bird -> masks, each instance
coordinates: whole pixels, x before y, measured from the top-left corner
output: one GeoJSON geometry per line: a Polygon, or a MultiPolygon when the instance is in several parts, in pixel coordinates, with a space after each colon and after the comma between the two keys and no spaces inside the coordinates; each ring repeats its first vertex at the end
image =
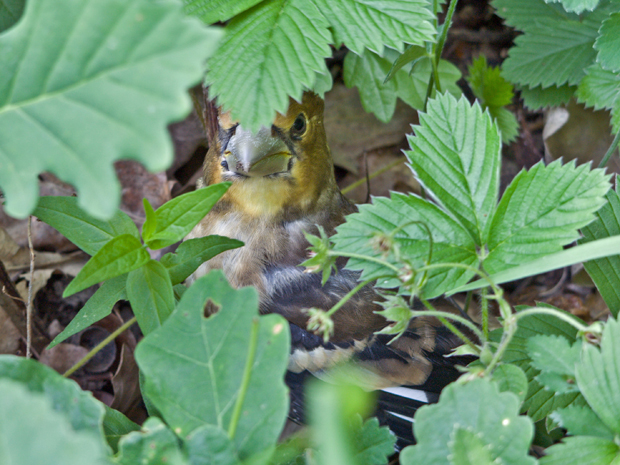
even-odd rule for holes
{"type": "Polygon", "coordinates": [[[290,98],[287,113],[277,113],[270,127],[263,126],[254,132],[244,128],[206,96],[205,111],[209,148],[205,158],[203,183],[209,185],[226,181],[231,183],[229,189],[214,207],[185,239],[190,239],[215,234],[235,238],[245,243],[243,247],[225,252],[202,264],[188,280],[189,284],[211,270],[221,269],[233,287],[253,286],[258,290],[261,313],[278,313],[288,320],[291,333],[291,351],[286,379],[291,391],[290,419],[303,422],[303,384],[309,376],[320,376],[343,362],[353,362],[364,374],[363,387],[380,391],[377,415],[397,436],[402,446],[413,442],[412,429],[413,415],[419,406],[436,401],[441,388],[458,377],[457,363],[470,360],[462,357],[445,357],[462,342],[434,318],[422,317],[412,319],[406,331],[396,341],[388,334],[375,334],[391,324],[379,313],[382,299],[371,285],[364,286],[333,315],[333,333],[329,340],[308,330],[308,308],[328,310],[359,284],[360,273],[346,269],[346,258],[337,259],[335,272],[323,283],[322,277],[299,265],[308,259],[309,243],[305,234],[318,234],[320,227],[328,237],[334,234],[337,226],[345,222],[347,215],[357,211],[357,207],[342,194],[336,182],[332,157],[327,142],[323,119],[324,100],[315,93],[306,90],[299,101],[290,98]]]}

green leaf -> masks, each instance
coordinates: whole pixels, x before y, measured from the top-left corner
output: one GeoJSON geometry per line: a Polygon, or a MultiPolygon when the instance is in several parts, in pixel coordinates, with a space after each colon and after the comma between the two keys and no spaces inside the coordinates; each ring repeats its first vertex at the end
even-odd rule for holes
{"type": "Polygon", "coordinates": [[[596,40],[594,47],[598,52],[597,60],[605,69],[617,72],[620,71],[620,12],[616,12],[611,14],[608,18],[603,21],[599,32],[600,34],[596,40]]]}
{"type": "Polygon", "coordinates": [[[40,198],[37,206],[33,213],[37,218],[55,228],[64,236],[89,255],[94,255],[110,240],[126,233],[139,239],[139,233],[134,223],[129,216],[118,209],[108,221],[94,218],[78,206],[78,199],[74,197],[58,196],[47,196],[40,198]]]}
{"type": "Polygon", "coordinates": [[[182,0],[185,4],[185,11],[187,14],[199,17],[204,23],[209,24],[226,21],[240,13],[261,2],[263,0],[182,0]]]}
{"type": "Polygon", "coordinates": [[[579,14],[587,10],[591,11],[597,7],[599,0],[545,0],[546,3],[561,3],[564,9],[568,12],[573,12],[579,14]]]}
{"type": "MultiPolygon", "coordinates": [[[[398,229],[393,239],[396,248],[417,267],[428,261],[431,244],[429,240],[429,230],[432,235],[432,251],[431,264],[457,262],[467,264],[474,267],[478,265],[475,242],[462,226],[436,206],[417,196],[392,193],[391,199],[375,197],[372,205],[359,205],[359,213],[348,215],[345,223],[337,227],[337,233],[330,239],[336,244],[335,251],[366,255],[382,259],[383,252],[375,247],[376,237],[388,235],[398,229]]],[[[432,270],[427,273],[428,280],[421,295],[425,298],[435,297],[458,285],[468,281],[472,276],[472,271],[452,267],[432,270]]],[[[346,268],[362,271],[361,280],[381,277],[394,272],[388,268],[373,261],[367,261],[360,258],[350,258],[346,268]]],[[[380,287],[393,287],[401,283],[384,279],[376,284],[380,287]]],[[[396,258],[391,254],[383,259],[393,264],[397,263],[396,258]]]]}
{"type": "Polygon", "coordinates": [[[431,22],[434,17],[428,8],[428,2],[424,0],[385,0],[378,2],[371,0],[313,0],[330,23],[334,31],[334,42],[336,46],[344,43],[348,49],[361,56],[366,48],[382,56],[384,45],[402,52],[404,48],[404,43],[422,45],[426,42],[434,42],[436,31],[431,22]]]}
{"type": "Polygon", "coordinates": [[[381,465],[385,464],[388,457],[394,453],[395,438],[388,428],[379,426],[379,422],[377,418],[373,417],[362,423],[361,418],[357,417],[360,421],[356,423],[358,428],[354,433],[354,443],[355,457],[358,463],[366,465],[381,465]]]}
{"type": "Polygon", "coordinates": [[[115,461],[121,465],[132,465],[146,463],[150,465],[190,465],[183,455],[179,447],[178,441],[174,433],[157,417],[150,417],[145,422],[140,431],[135,431],[128,434],[119,441],[119,453],[115,461]]]}
{"type": "Polygon", "coordinates": [[[143,205],[145,213],[145,221],[142,228],[142,238],[146,244],[154,233],[156,229],[157,225],[157,218],[154,210],[147,198],[143,198],[143,205]]]}
{"type": "Polygon", "coordinates": [[[620,449],[614,442],[605,439],[593,437],[568,437],[563,439],[563,443],[556,444],[546,449],[546,456],[542,457],[540,461],[540,465],[608,465],[617,463],[617,460],[620,449]]]}
{"type": "MultiPolygon", "coordinates": [[[[104,415],[104,405],[93,398],[91,392],[83,391],[75,381],[64,378],[52,369],[31,359],[9,355],[0,355],[0,378],[20,383],[32,393],[43,394],[51,401],[51,407],[63,417],[69,420],[71,428],[77,432],[82,432],[96,438],[102,442],[103,434],[102,426],[104,415]]],[[[4,418],[13,421],[18,417],[6,416],[2,414],[0,419],[4,418]]],[[[0,398],[5,399],[5,391],[0,391],[4,394],[0,398]]],[[[1,460],[0,463],[10,463],[1,460]]],[[[21,462],[25,465],[30,462],[21,462]]]]}
{"type": "Polygon", "coordinates": [[[480,437],[470,430],[456,427],[452,440],[449,444],[450,455],[449,457],[451,465],[493,465],[493,461],[490,450],[490,446],[484,443],[480,437]]]}
{"type": "MultiPolygon", "coordinates": [[[[234,406],[241,391],[241,383],[249,347],[249,337],[254,318],[258,318],[258,296],[254,288],[231,289],[220,271],[214,271],[196,281],[187,291],[175,311],[162,326],[145,337],[136,350],[136,359],[144,377],[144,393],[161,413],[166,422],[181,438],[203,425],[208,424],[228,429],[234,406]],[[209,299],[220,310],[206,320],[203,316],[204,306],[209,299]]],[[[276,442],[288,413],[288,395],[283,379],[288,362],[290,336],[284,319],[278,315],[267,315],[259,318],[260,325],[256,353],[242,411],[233,441],[241,460],[263,450],[276,442]]]]}
{"type": "Polygon", "coordinates": [[[12,216],[23,218],[33,211],[37,201],[39,172],[49,171],[77,187],[79,205],[99,219],[113,216],[119,202],[120,191],[113,167],[114,160],[128,156],[143,163],[151,171],[162,171],[172,162],[172,145],[166,129],[168,123],[182,119],[192,107],[186,89],[201,79],[204,60],[214,50],[219,34],[202,26],[198,20],[186,17],[177,3],[171,1],[69,0],[29,0],[20,22],[0,35],[0,69],[7,70],[0,78],[0,184],[6,196],[6,212],[12,216]]]}
{"type": "Polygon", "coordinates": [[[233,119],[239,120],[241,125],[251,130],[256,130],[262,125],[270,125],[277,111],[285,114],[289,101],[289,95],[299,101],[304,87],[309,88],[315,83],[317,73],[327,72],[324,58],[331,56],[330,44],[331,38],[327,21],[312,2],[305,0],[275,0],[261,3],[233,18],[226,27],[224,39],[214,56],[209,59],[206,80],[210,87],[210,94],[218,97],[218,102],[226,110],[231,110],[233,119]]]}
{"type": "Polygon", "coordinates": [[[548,107],[563,105],[569,103],[570,99],[574,96],[577,86],[570,86],[567,84],[560,86],[552,86],[545,88],[539,87],[519,86],[520,93],[526,107],[532,110],[536,110],[548,107]]]}
{"type": "MultiPolygon", "coordinates": [[[[615,256],[584,262],[585,269],[593,280],[613,316],[617,317],[620,307],[620,256],[615,256]]],[[[579,241],[581,244],[607,237],[620,235],[620,197],[616,190],[611,189],[606,195],[607,203],[595,214],[596,220],[580,230],[584,237],[579,241]]]]}
{"type": "Polygon", "coordinates": [[[22,465],[77,465],[101,463],[107,463],[105,448],[102,438],[98,438],[84,431],[74,430],[68,418],[52,406],[52,401],[48,396],[31,392],[22,384],[6,379],[0,379],[0,435],[3,439],[0,443],[0,463],[22,465]]]}
{"type": "Polygon", "coordinates": [[[519,409],[519,400],[515,395],[509,392],[500,393],[496,385],[488,380],[478,379],[466,384],[450,384],[443,390],[438,404],[422,407],[415,413],[414,433],[418,444],[406,448],[401,452],[400,459],[402,465],[427,464],[449,464],[450,446],[456,429],[465,429],[481,440],[483,444],[488,444],[491,458],[499,463],[520,465],[536,463],[535,459],[528,456],[528,450],[534,433],[533,422],[527,417],[518,415],[519,409]]]}
{"type": "Polygon", "coordinates": [[[500,392],[504,392],[509,391],[516,395],[520,401],[524,400],[528,391],[528,380],[523,370],[519,367],[513,364],[503,363],[494,370],[492,376],[492,380],[497,383],[500,392]]]}
{"type": "Polygon", "coordinates": [[[62,296],[65,298],[80,291],[100,282],[116,277],[129,272],[142,266],[150,260],[150,256],[136,237],[127,234],[123,234],[114,238],[104,245],[86,264],[65,290],[62,296]]]}
{"type": "Polygon", "coordinates": [[[103,422],[103,427],[107,443],[111,446],[115,453],[118,451],[118,443],[121,438],[131,432],[140,430],[140,426],[128,419],[125,415],[118,411],[107,406],[105,406],[105,414],[103,422]]]}
{"type": "Polygon", "coordinates": [[[170,276],[166,268],[159,262],[151,259],[141,267],[129,273],[127,280],[127,295],[140,328],[145,336],[160,327],[173,311],[175,302],[170,276]]]}
{"type": "Polygon", "coordinates": [[[430,192],[440,205],[463,225],[478,246],[484,242],[488,226],[487,221],[492,217],[498,197],[501,142],[498,131],[488,114],[483,114],[479,105],[475,104],[472,107],[464,97],[458,101],[450,95],[442,95],[428,103],[427,114],[420,114],[420,126],[415,127],[415,136],[409,136],[408,140],[412,150],[406,153],[417,178],[430,192]]]}
{"type": "Polygon", "coordinates": [[[521,171],[514,179],[504,193],[491,223],[488,244],[489,253],[483,265],[489,274],[527,262],[561,250],[563,246],[579,238],[578,228],[585,226],[594,219],[594,213],[605,203],[604,196],[609,189],[609,177],[601,170],[591,170],[589,165],[576,166],[574,161],[562,166],[559,160],[546,166],[540,162],[528,171],[521,171]]]}
{"type": "Polygon", "coordinates": [[[174,253],[168,253],[161,258],[161,264],[167,268],[173,285],[181,283],[191,275],[201,265],[222,252],[243,246],[243,242],[233,239],[216,235],[212,235],[206,237],[190,239],[181,243],[174,253]]]}
{"type": "Polygon", "coordinates": [[[467,80],[474,94],[479,100],[483,108],[490,107],[499,107],[511,104],[514,96],[514,90],[512,84],[505,80],[500,74],[500,67],[488,67],[486,56],[481,55],[472,62],[468,69],[469,74],[467,80]]]}
{"type": "Polygon", "coordinates": [[[561,5],[555,4],[549,4],[539,0],[520,0],[516,2],[512,0],[493,0],[492,4],[495,8],[498,15],[505,19],[506,24],[522,31],[536,33],[539,26],[537,20],[554,21],[562,22],[566,20],[573,21],[577,21],[581,18],[576,14],[566,12],[561,5]]]}
{"type": "Polygon", "coordinates": [[[617,101],[620,94],[620,74],[603,69],[600,64],[596,63],[586,69],[586,75],[580,83],[576,92],[577,100],[597,110],[604,108],[612,108],[617,101]]]}
{"type": "Polygon", "coordinates": [[[581,344],[579,340],[571,346],[569,342],[566,338],[560,336],[544,335],[539,335],[528,340],[527,345],[528,353],[531,359],[532,366],[542,372],[535,378],[547,388],[557,393],[580,392],[575,382],[575,365],[580,359],[581,344]]]}
{"type": "Polygon", "coordinates": [[[608,427],[616,433],[620,433],[620,324],[611,317],[605,325],[602,338],[600,351],[590,344],[585,344],[580,363],[576,367],[577,382],[583,395],[594,411],[608,427]]]}
{"type": "Polygon", "coordinates": [[[62,332],[56,336],[47,348],[48,350],[70,337],[109,315],[117,301],[126,299],[126,290],[127,274],[122,275],[105,281],[101,287],[96,291],[62,332]]]}
{"type": "Polygon", "coordinates": [[[393,62],[392,66],[387,76],[385,77],[384,84],[388,81],[402,68],[406,65],[413,62],[417,62],[420,58],[429,56],[424,46],[417,46],[409,45],[393,62]]]}
{"type": "Polygon", "coordinates": [[[503,143],[509,144],[515,140],[519,133],[519,124],[514,113],[505,108],[489,107],[488,109],[490,114],[500,131],[503,143]]]}
{"type": "Polygon", "coordinates": [[[213,425],[206,424],[192,431],[185,439],[183,443],[184,450],[186,451],[191,465],[240,465],[233,442],[229,438],[225,431],[213,425]]]}
{"type": "Polygon", "coordinates": [[[326,93],[332,89],[333,85],[333,80],[332,76],[330,72],[322,73],[316,72],[316,79],[314,84],[311,89],[314,92],[324,99],[326,93]]]}
{"type": "Polygon", "coordinates": [[[559,409],[551,413],[550,417],[555,421],[563,428],[567,430],[568,434],[575,436],[579,435],[600,437],[612,441],[614,438],[614,432],[608,429],[597,415],[588,407],[574,405],[567,408],[559,409]]]}
{"type": "Polygon", "coordinates": [[[206,215],[220,198],[225,194],[231,183],[227,182],[212,185],[179,196],[164,204],[155,212],[156,218],[156,224],[154,232],[146,243],[152,249],[160,249],[181,241],[206,215]]]}
{"type": "Polygon", "coordinates": [[[0,32],[4,31],[15,24],[22,15],[25,3],[25,0],[0,0],[0,32]]]}

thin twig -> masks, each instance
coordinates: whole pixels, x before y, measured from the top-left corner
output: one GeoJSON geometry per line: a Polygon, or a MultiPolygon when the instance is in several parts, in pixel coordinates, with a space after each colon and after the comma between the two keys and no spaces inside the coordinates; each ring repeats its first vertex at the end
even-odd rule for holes
{"type": "Polygon", "coordinates": [[[613,153],[616,149],[620,140],[620,131],[618,131],[618,132],[615,136],[608,150],[601,161],[598,167],[599,168],[601,168],[605,166],[613,153]]]}
{"type": "Polygon", "coordinates": [[[370,180],[391,169],[407,161],[407,158],[399,158],[399,159],[385,166],[365,177],[353,183],[346,187],[341,190],[342,194],[346,194],[351,191],[370,180]]]}
{"type": "Polygon", "coordinates": [[[32,216],[29,216],[27,226],[27,231],[28,243],[30,254],[30,279],[28,287],[28,296],[26,316],[27,322],[26,358],[32,358],[32,319],[33,287],[34,275],[35,255],[33,247],[31,226],[32,220],[32,216]]]}

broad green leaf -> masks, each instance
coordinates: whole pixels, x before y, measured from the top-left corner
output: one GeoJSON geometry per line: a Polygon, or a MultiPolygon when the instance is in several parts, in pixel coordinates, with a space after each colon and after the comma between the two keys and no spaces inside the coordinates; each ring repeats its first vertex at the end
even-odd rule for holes
{"type": "Polygon", "coordinates": [[[531,361],[531,365],[542,372],[535,379],[542,384],[548,389],[558,393],[580,392],[575,381],[575,365],[580,359],[581,344],[579,340],[571,346],[566,338],[560,336],[546,335],[539,335],[529,339],[527,343],[527,348],[531,361]]]}
{"type": "Polygon", "coordinates": [[[143,198],[143,205],[145,213],[145,221],[142,227],[142,238],[146,244],[154,233],[156,229],[157,225],[157,218],[154,210],[147,198],[143,198]]]}
{"type": "Polygon", "coordinates": [[[568,12],[573,12],[579,14],[587,10],[591,11],[597,7],[599,0],[545,0],[546,3],[561,3],[564,9],[568,12]]]}
{"type": "Polygon", "coordinates": [[[511,104],[514,96],[514,90],[512,84],[505,80],[500,74],[500,68],[488,66],[485,55],[481,55],[472,62],[468,69],[469,74],[467,80],[474,94],[479,100],[483,108],[490,107],[500,107],[511,104]]]}
{"type": "Polygon", "coordinates": [[[312,1],[304,0],[274,0],[261,3],[233,18],[226,27],[223,41],[215,54],[209,59],[206,80],[210,87],[210,95],[218,97],[218,103],[232,112],[232,117],[249,129],[256,130],[262,125],[270,126],[276,112],[285,113],[289,103],[289,95],[299,101],[304,87],[311,88],[315,81],[315,74],[327,72],[324,58],[332,55],[328,44],[332,39],[328,27],[328,23],[312,1]]]}
{"type": "Polygon", "coordinates": [[[546,449],[546,455],[540,459],[540,465],[609,465],[617,463],[620,450],[619,446],[612,441],[600,438],[592,437],[581,437],[570,437],[564,438],[562,443],[554,445],[546,449]]]}
{"type": "Polygon", "coordinates": [[[129,234],[139,239],[139,233],[134,223],[128,215],[118,209],[108,221],[96,219],[78,206],[78,201],[77,197],[59,196],[47,196],[40,198],[37,206],[33,213],[37,218],[55,228],[64,236],[89,255],[94,255],[110,240],[123,234],[129,234]]]}
{"type": "Polygon", "coordinates": [[[21,22],[0,35],[0,69],[6,70],[0,77],[0,185],[6,196],[6,212],[22,219],[35,209],[38,193],[37,175],[47,170],[77,187],[79,205],[97,218],[110,218],[119,204],[120,192],[112,162],[123,157],[130,157],[141,162],[151,171],[163,171],[172,161],[172,145],[166,129],[168,123],[183,118],[192,106],[185,89],[201,79],[204,61],[214,50],[219,34],[203,27],[199,21],[185,16],[179,4],[168,0],[154,2],[147,0],[126,1],[118,0],[28,0],[21,22]]]}
{"type": "Polygon", "coordinates": [[[261,0],[182,0],[185,4],[185,11],[187,14],[199,17],[204,23],[209,24],[226,21],[236,15],[263,1],[261,0]]]}
{"type": "Polygon", "coordinates": [[[140,426],[130,420],[124,415],[124,414],[107,406],[105,408],[105,414],[103,422],[103,427],[106,440],[115,453],[118,451],[118,442],[122,437],[131,432],[140,430],[140,426]]]}
{"type": "Polygon", "coordinates": [[[361,419],[358,415],[353,421],[356,427],[354,430],[354,445],[355,457],[360,464],[369,465],[382,465],[386,463],[386,459],[394,453],[395,438],[388,428],[379,426],[379,422],[377,418],[373,417],[367,420],[362,423],[361,419]]]}
{"type": "Polygon", "coordinates": [[[620,12],[613,13],[605,20],[604,20],[600,29],[600,34],[596,40],[594,47],[598,52],[597,60],[605,69],[617,72],[620,71],[620,12]]]}
{"type": "Polygon", "coordinates": [[[503,143],[509,144],[515,140],[519,133],[519,124],[514,113],[503,107],[487,107],[492,118],[498,127],[500,131],[503,143]]]}
{"type": "Polygon", "coordinates": [[[191,465],[240,465],[235,449],[234,445],[224,430],[213,425],[207,424],[192,431],[184,440],[183,447],[187,454],[191,465]]]}
{"type": "Polygon", "coordinates": [[[173,285],[181,283],[191,275],[199,266],[220,253],[225,251],[243,246],[243,242],[233,239],[216,235],[212,235],[206,237],[190,239],[181,243],[174,253],[168,253],[161,258],[161,264],[167,268],[173,285]]]}
{"type": "Polygon", "coordinates": [[[316,75],[316,79],[314,84],[311,89],[314,92],[324,99],[326,93],[332,89],[333,85],[333,80],[332,76],[330,72],[321,73],[317,72],[316,75]]]}
{"type": "Polygon", "coordinates": [[[136,237],[127,234],[123,234],[114,238],[107,243],[89,260],[67,287],[63,294],[65,298],[80,291],[100,282],[116,277],[129,272],[142,266],[150,260],[150,256],[136,237]]]}
{"type": "Polygon", "coordinates": [[[160,465],[189,465],[189,463],[180,450],[178,440],[174,433],[157,417],[149,417],[140,430],[131,432],[122,438],[119,442],[119,453],[115,461],[121,465],[133,465],[137,464],[160,465]]]}
{"type": "Polygon", "coordinates": [[[603,69],[600,64],[596,63],[586,69],[586,75],[580,83],[576,92],[577,100],[597,110],[604,108],[612,108],[620,95],[620,74],[603,69]]]}
{"type": "Polygon", "coordinates": [[[450,384],[443,390],[438,404],[422,407],[415,413],[414,433],[418,444],[405,448],[401,453],[399,462],[403,465],[426,464],[449,464],[450,444],[456,429],[460,428],[465,429],[476,435],[484,444],[488,444],[491,458],[499,463],[521,465],[536,463],[535,459],[527,455],[534,431],[533,424],[529,417],[519,416],[519,399],[510,392],[499,392],[497,386],[488,380],[478,379],[463,385],[450,384]]]}
{"type": "MultiPolygon", "coordinates": [[[[9,355],[0,355],[0,379],[5,379],[20,383],[28,390],[33,393],[45,395],[51,402],[51,407],[70,422],[71,428],[75,431],[87,434],[102,441],[103,435],[102,425],[104,416],[104,406],[92,396],[91,392],[83,391],[77,383],[63,377],[52,369],[31,359],[9,355]]],[[[4,418],[12,421],[17,418],[1,414],[0,419],[4,418]]],[[[5,399],[5,391],[1,391],[0,399],[5,399]]],[[[0,460],[3,464],[8,462],[0,460]]]]}
{"type": "Polygon", "coordinates": [[[528,381],[527,377],[522,369],[516,365],[505,363],[503,363],[494,370],[492,376],[492,380],[497,383],[500,392],[509,391],[516,395],[520,401],[524,400],[527,394],[528,388],[528,381]]]}
{"type": "Polygon", "coordinates": [[[532,110],[536,110],[548,107],[563,105],[569,103],[570,99],[574,96],[577,86],[570,86],[567,84],[560,86],[552,86],[544,88],[540,87],[519,86],[520,93],[526,107],[532,110]]]}
{"type": "Polygon", "coordinates": [[[434,42],[436,32],[430,21],[434,18],[428,7],[428,2],[424,0],[386,0],[379,2],[372,0],[313,0],[330,23],[334,31],[334,42],[336,46],[344,43],[348,49],[359,55],[363,54],[364,47],[382,56],[384,45],[402,52],[404,48],[404,43],[422,45],[426,42],[434,42]]]}
{"type": "Polygon", "coordinates": [[[117,301],[126,299],[126,290],[127,274],[122,275],[105,281],[101,287],[96,291],[62,332],[56,336],[46,349],[50,349],[70,337],[109,315],[117,301]]]}
{"type": "Polygon", "coordinates": [[[492,458],[489,445],[484,443],[480,437],[468,429],[456,428],[453,435],[452,439],[449,444],[450,455],[449,457],[451,465],[493,465],[493,458],[492,458]]]}
{"type": "Polygon", "coordinates": [[[257,346],[248,387],[233,442],[241,460],[263,450],[276,442],[288,413],[288,395],[283,379],[288,362],[290,336],[284,319],[278,315],[258,316],[258,296],[253,288],[232,289],[219,270],[198,279],[185,293],[176,310],[161,327],[145,337],[136,350],[136,359],[144,376],[144,393],[161,413],[165,421],[182,438],[202,425],[209,424],[228,430],[233,410],[241,389],[241,382],[248,353],[253,322],[258,318],[259,329],[257,346]],[[207,319],[202,316],[207,300],[219,307],[219,311],[207,319]]]}
{"type": "Polygon", "coordinates": [[[0,32],[4,31],[15,24],[22,15],[25,3],[25,0],[0,0],[0,32]]]}
{"type": "Polygon", "coordinates": [[[555,421],[563,428],[567,430],[568,434],[575,436],[579,435],[584,436],[594,436],[610,440],[614,440],[614,434],[589,407],[579,406],[572,406],[567,408],[559,409],[551,413],[550,417],[555,421]]]}
{"type": "MultiPolygon", "coordinates": [[[[393,264],[397,263],[392,253],[384,259],[382,251],[375,246],[378,237],[389,234],[398,229],[393,239],[395,247],[416,266],[420,266],[428,260],[431,244],[429,240],[429,229],[432,236],[432,252],[431,263],[464,263],[474,267],[478,265],[475,243],[467,231],[437,206],[417,196],[392,193],[391,199],[377,197],[373,199],[373,205],[360,205],[360,212],[347,216],[347,222],[337,227],[337,233],[330,239],[337,245],[334,250],[371,256],[385,260],[393,264]]],[[[447,267],[428,271],[428,281],[423,290],[423,297],[428,298],[435,297],[471,279],[472,272],[459,268],[447,267]]],[[[377,263],[356,258],[350,258],[346,268],[362,271],[361,280],[376,278],[389,274],[394,274],[391,270],[377,263]]],[[[382,280],[376,285],[384,287],[393,287],[400,284],[392,280],[382,280]]]]}
{"type": "Polygon", "coordinates": [[[603,170],[591,170],[589,165],[576,166],[574,160],[563,166],[559,160],[545,166],[540,162],[528,171],[521,171],[513,180],[504,193],[492,220],[487,244],[489,253],[484,263],[487,272],[494,273],[562,250],[563,246],[579,238],[578,228],[585,226],[594,219],[594,213],[605,203],[604,196],[610,186],[608,179],[603,170]]]}
{"type": "Polygon", "coordinates": [[[498,193],[501,143],[498,130],[488,114],[483,114],[478,104],[471,105],[464,97],[458,101],[450,95],[444,95],[429,101],[427,114],[420,114],[420,126],[414,127],[415,136],[409,136],[408,140],[412,150],[406,153],[416,176],[438,203],[464,226],[478,247],[484,242],[488,228],[487,222],[492,216],[497,200],[498,193]]]}
{"type": "MultiPolygon", "coordinates": [[[[620,307],[620,255],[620,247],[617,247],[618,255],[584,262],[585,269],[593,280],[613,316],[617,317],[620,307]]],[[[596,220],[580,230],[584,237],[578,242],[583,244],[602,238],[620,235],[620,198],[616,190],[611,189],[606,195],[607,203],[595,214],[596,220]]]]}
{"type": "Polygon", "coordinates": [[[74,430],[67,416],[55,409],[49,396],[29,391],[23,384],[7,379],[0,379],[0,435],[3,439],[0,443],[0,463],[20,465],[69,465],[102,464],[108,463],[103,439],[79,430],[74,430]]]}
{"type": "Polygon", "coordinates": [[[202,220],[215,204],[225,193],[231,183],[219,183],[181,195],[164,204],[155,212],[156,218],[156,224],[154,232],[146,243],[152,249],[158,249],[166,247],[180,241],[202,220]]]}
{"type": "Polygon", "coordinates": [[[596,348],[590,344],[585,344],[580,363],[576,367],[577,382],[582,393],[590,406],[606,425],[617,434],[620,433],[620,325],[614,318],[609,318],[605,326],[601,343],[601,349],[596,348]]]}
{"type": "Polygon", "coordinates": [[[560,22],[566,20],[577,21],[581,18],[576,14],[572,13],[568,13],[558,4],[550,4],[546,3],[542,0],[520,0],[516,2],[512,0],[493,0],[492,4],[495,8],[498,15],[504,19],[506,24],[525,32],[536,32],[538,28],[538,23],[534,20],[556,21],[560,22]]]}
{"type": "Polygon", "coordinates": [[[170,315],[174,309],[175,301],[170,276],[166,268],[159,262],[151,259],[141,267],[130,272],[127,278],[126,292],[136,318],[142,332],[145,335],[160,327],[170,315]]]}
{"type": "Polygon", "coordinates": [[[414,63],[418,61],[421,57],[428,57],[428,54],[424,46],[419,46],[409,45],[393,62],[392,66],[388,74],[385,78],[384,83],[390,80],[395,74],[397,72],[406,65],[410,63],[414,63]]]}

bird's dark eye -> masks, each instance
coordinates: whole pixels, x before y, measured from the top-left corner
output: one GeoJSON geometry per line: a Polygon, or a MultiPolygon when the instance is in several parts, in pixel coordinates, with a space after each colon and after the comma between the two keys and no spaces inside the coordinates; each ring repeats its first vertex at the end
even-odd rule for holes
{"type": "Polygon", "coordinates": [[[229,167],[228,169],[228,164],[226,160],[222,160],[221,163],[221,165],[224,169],[228,171],[229,167]]]}
{"type": "Polygon", "coordinates": [[[306,120],[304,114],[300,114],[295,120],[292,126],[291,132],[292,130],[293,135],[298,137],[302,135],[306,130],[306,120]]]}

